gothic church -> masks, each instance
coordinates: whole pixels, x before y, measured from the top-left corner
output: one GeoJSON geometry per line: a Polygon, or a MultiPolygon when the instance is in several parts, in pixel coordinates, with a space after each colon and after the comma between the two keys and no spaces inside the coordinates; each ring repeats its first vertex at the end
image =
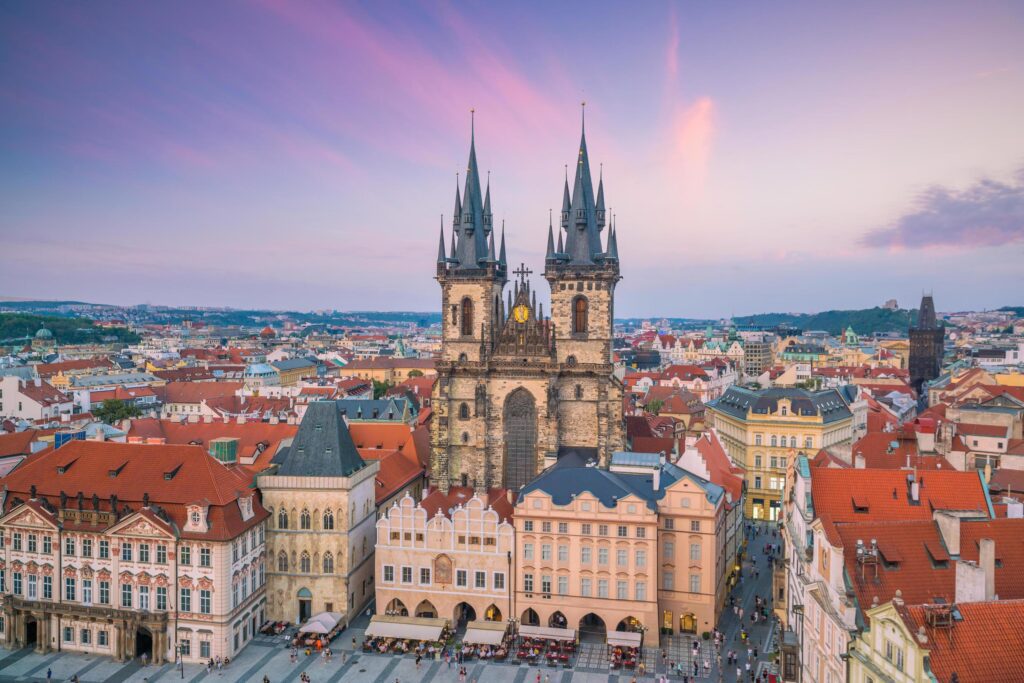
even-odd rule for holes
{"type": "Polygon", "coordinates": [[[614,290],[620,278],[615,227],[606,218],[603,178],[595,196],[583,129],[571,195],[566,176],[557,244],[549,222],[544,275],[551,289],[550,314],[546,318],[527,277],[532,272],[523,267],[515,269],[510,287],[503,229],[497,251],[489,185],[482,191],[472,133],[466,181],[461,196],[457,186],[450,249],[446,250],[442,224],[435,276],[442,289],[442,350],[432,404],[432,479],[443,491],[456,484],[484,488],[503,486],[517,491],[560,455],[575,449],[606,464],[612,452],[623,448],[622,385],[613,374],[613,340],[614,290]],[[602,246],[601,232],[609,228],[602,246]]]}

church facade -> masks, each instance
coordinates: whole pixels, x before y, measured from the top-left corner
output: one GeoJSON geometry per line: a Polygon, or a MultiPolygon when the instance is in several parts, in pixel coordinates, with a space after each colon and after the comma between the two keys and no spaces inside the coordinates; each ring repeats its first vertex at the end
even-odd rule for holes
{"type": "Polygon", "coordinates": [[[443,491],[454,485],[520,489],[563,451],[581,449],[605,464],[613,451],[623,448],[622,385],[613,375],[614,290],[620,278],[616,232],[606,216],[602,178],[594,194],[584,131],[581,137],[572,192],[566,176],[557,241],[550,221],[543,275],[550,287],[550,314],[546,316],[524,266],[513,271],[510,285],[503,228],[497,250],[489,185],[482,191],[473,138],[463,192],[457,186],[450,246],[447,250],[442,226],[435,273],[442,292],[442,349],[432,403],[432,479],[443,491]]]}

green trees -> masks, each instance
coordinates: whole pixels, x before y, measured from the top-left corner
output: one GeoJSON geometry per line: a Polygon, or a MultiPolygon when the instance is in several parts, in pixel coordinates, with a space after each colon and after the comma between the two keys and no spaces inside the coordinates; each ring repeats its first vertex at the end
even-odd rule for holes
{"type": "Polygon", "coordinates": [[[96,418],[108,424],[113,424],[117,421],[127,418],[137,417],[141,415],[141,411],[134,405],[118,399],[106,399],[99,408],[94,408],[92,412],[96,418]]]}

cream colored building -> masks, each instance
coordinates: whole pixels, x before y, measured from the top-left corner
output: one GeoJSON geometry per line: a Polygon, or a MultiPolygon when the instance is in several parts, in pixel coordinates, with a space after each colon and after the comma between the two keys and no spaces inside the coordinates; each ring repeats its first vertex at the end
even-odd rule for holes
{"type": "Polygon", "coordinates": [[[294,442],[275,457],[271,469],[257,478],[270,518],[267,543],[268,565],[268,616],[272,619],[299,623],[322,611],[341,612],[346,623],[372,599],[374,575],[373,553],[375,537],[375,480],[380,463],[361,458],[335,401],[310,402],[294,442]]]}
{"type": "Polygon", "coordinates": [[[754,390],[733,386],[721,397],[708,405],[708,414],[733,462],[745,470],[746,488],[746,516],[755,519],[779,519],[787,466],[798,453],[815,453],[824,448],[852,443],[854,418],[850,408],[840,393],[835,389],[813,392],[801,389],[778,389],[754,390]]]}
{"type": "Polygon", "coordinates": [[[562,623],[585,632],[653,631],[646,644],[657,644],[657,631],[699,633],[713,629],[731,562],[726,549],[726,494],[721,487],[670,464],[661,463],[658,454],[615,453],[609,470],[573,462],[570,455],[526,486],[516,507],[517,551],[515,559],[516,583],[515,610],[522,623],[555,626],[562,623]]]}
{"type": "Polygon", "coordinates": [[[479,620],[504,621],[511,616],[511,566],[514,547],[514,529],[511,522],[512,506],[504,490],[494,489],[488,494],[475,494],[469,489],[454,487],[446,494],[434,489],[419,502],[407,495],[386,510],[377,523],[376,568],[376,610],[378,614],[450,618],[454,624],[479,620]]]}

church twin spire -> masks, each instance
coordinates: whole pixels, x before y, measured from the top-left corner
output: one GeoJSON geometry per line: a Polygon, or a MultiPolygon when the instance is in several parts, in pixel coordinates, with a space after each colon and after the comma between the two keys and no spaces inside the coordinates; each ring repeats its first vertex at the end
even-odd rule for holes
{"type": "Polygon", "coordinates": [[[501,271],[505,270],[504,247],[504,235],[502,234],[500,252],[496,250],[488,173],[486,189],[482,191],[480,177],[475,148],[475,120],[471,124],[471,143],[464,188],[460,196],[458,178],[456,185],[455,205],[453,213],[451,250],[448,258],[444,257],[443,226],[438,255],[438,265],[448,267],[455,271],[475,270],[485,268],[490,264],[497,264],[501,271]]]}
{"type": "MultiPolygon", "coordinates": [[[[617,239],[614,223],[606,219],[605,198],[602,169],[595,198],[586,141],[584,115],[573,186],[571,193],[566,168],[560,226],[556,243],[552,219],[550,215],[546,254],[546,260],[555,265],[564,264],[573,266],[600,265],[606,262],[618,263],[617,239]],[[607,226],[609,230],[603,249],[600,234],[607,226]]],[[[457,178],[450,250],[446,256],[443,224],[439,238],[437,265],[456,272],[482,269],[494,263],[503,274],[507,269],[504,225],[497,250],[492,218],[489,173],[486,188],[482,191],[475,149],[475,120],[471,124],[471,142],[465,184],[461,194],[457,178]]]]}
{"type": "Polygon", "coordinates": [[[589,265],[599,265],[606,261],[618,259],[616,238],[613,230],[609,230],[606,249],[602,249],[600,234],[606,226],[606,213],[602,170],[595,198],[585,134],[585,108],[581,128],[581,137],[572,192],[570,193],[567,169],[564,185],[560,227],[557,246],[555,248],[551,225],[549,221],[549,236],[546,260],[555,264],[566,264],[574,266],[589,265]],[[561,237],[564,230],[565,234],[564,245],[561,237]]]}

